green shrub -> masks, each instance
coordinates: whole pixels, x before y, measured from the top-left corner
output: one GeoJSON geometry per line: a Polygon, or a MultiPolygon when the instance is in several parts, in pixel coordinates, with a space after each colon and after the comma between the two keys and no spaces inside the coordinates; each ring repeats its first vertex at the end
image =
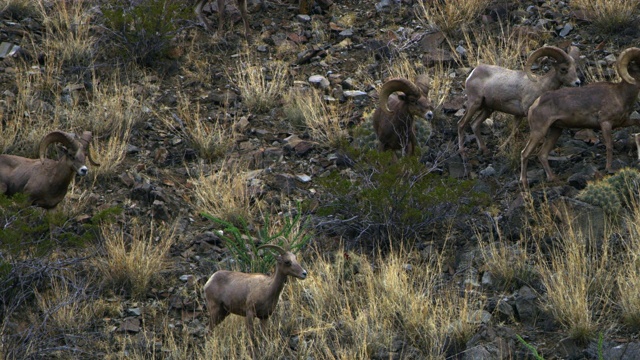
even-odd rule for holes
{"type": "Polygon", "coordinates": [[[257,257],[259,245],[272,244],[280,246],[292,252],[296,253],[306,246],[311,239],[311,235],[307,230],[307,218],[303,217],[299,207],[295,215],[284,216],[281,224],[275,227],[268,215],[264,217],[264,225],[255,231],[251,231],[250,227],[244,219],[239,219],[240,227],[224,220],[205,213],[200,215],[224,227],[221,234],[226,247],[232,254],[238,266],[238,271],[265,273],[271,270],[275,264],[276,255],[269,251],[265,251],[261,257],[257,257]],[[252,232],[256,234],[251,236],[252,232]]]}
{"type": "Polygon", "coordinates": [[[586,188],[581,191],[578,196],[578,199],[595,206],[601,207],[606,214],[610,216],[617,215],[622,209],[622,204],[618,195],[614,187],[609,182],[604,181],[595,182],[589,183],[586,188]]]}
{"type": "Polygon", "coordinates": [[[601,207],[609,215],[616,215],[625,208],[629,208],[637,205],[640,194],[640,172],[631,168],[623,168],[613,175],[605,178],[601,180],[589,183],[578,195],[578,199],[593,205],[601,207]]]}
{"type": "Polygon", "coordinates": [[[622,203],[625,207],[630,207],[637,202],[639,196],[640,184],[640,171],[630,168],[623,168],[611,176],[606,178],[605,181],[610,184],[619,196],[622,203]]]}
{"type": "Polygon", "coordinates": [[[149,0],[139,2],[117,1],[110,6],[102,9],[106,26],[111,30],[112,38],[112,45],[116,48],[114,54],[121,57],[126,62],[131,61],[139,65],[151,67],[168,54],[172,40],[179,29],[176,21],[189,17],[191,8],[183,1],[173,0],[149,0]]]}
{"type": "Polygon", "coordinates": [[[428,236],[439,222],[444,221],[457,214],[468,213],[477,206],[490,203],[487,194],[473,191],[475,180],[460,180],[435,174],[421,163],[417,157],[404,157],[394,162],[392,152],[382,152],[366,150],[360,153],[352,151],[349,157],[357,159],[354,169],[341,172],[334,172],[327,177],[318,179],[318,183],[328,195],[324,205],[318,209],[317,215],[326,219],[323,223],[325,232],[358,242],[362,245],[383,249],[388,248],[390,243],[399,240],[411,242],[428,236]]]}

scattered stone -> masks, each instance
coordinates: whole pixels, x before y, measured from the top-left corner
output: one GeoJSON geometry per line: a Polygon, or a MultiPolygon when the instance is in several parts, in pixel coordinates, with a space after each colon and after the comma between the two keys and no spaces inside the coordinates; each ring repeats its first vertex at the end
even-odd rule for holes
{"type": "Polygon", "coordinates": [[[131,317],[129,318],[125,318],[118,329],[118,332],[127,333],[136,333],[140,332],[141,328],[140,327],[141,322],[139,318],[135,318],[131,317]]]}
{"type": "Polygon", "coordinates": [[[570,23],[566,23],[562,29],[559,34],[562,37],[566,37],[573,29],[573,25],[570,23]]]}
{"type": "Polygon", "coordinates": [[[308,78],[308,82],[316,87],[321,89],[325,89],[329,87],[331,85],[330,84],[329,80],[325,77],[321,75],[313,75],[308,78]]]}
{"type": "Polygon", "coordinates": [[[309,22],[311,21],[311,17],[309,15],[303,14],[298,14],[296,17],[298,21],[303,22],[309,22]]]}

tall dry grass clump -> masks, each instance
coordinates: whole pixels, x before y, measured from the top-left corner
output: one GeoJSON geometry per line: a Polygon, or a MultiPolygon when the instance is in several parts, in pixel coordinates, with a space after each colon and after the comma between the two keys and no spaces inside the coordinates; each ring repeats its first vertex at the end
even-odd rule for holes
{"type": "Polygon", "coordinates": [[[239,58],[233,70],[227,72],[227,76],[231,82],[235,83],[239,90],[244,104],[252,111],[259,113],[263,113],[278,107],[282,95],[289,82],[288,65],[282,61],[271,60],[267,61],[263,64],[260,59],[254,59],[248,55],[244,55],[239,58]]]}
{"type": "MultiPolygon", "coordinates": [[[[564,328],[570,337],[579,341],[588,341],[594,338],[599,328],[608,321],[611,313],[611,302],[615,273],[615,263],[611,258],[609,243],[610,228],[601,239],[594,239],[592,234],[584,233],[570,223],[558,225],[557,219],[547,202],[529,211],[531,213],[535,212],[540,232],[533,231],[534,241],[539,245],[536,268],[543,286],[546,291],[544,303],[547,309],[564,328]],[[550,249],[545,251],[540,247],[548,236],[552,236],[554,243],[550,249]]],[[[571,219],[575,217],[566,208],[561,210],[563,219],[571,219]]]]}
{"type": "Polygon", "coordinates": [[[45,29],[45,38],[43,44],[44,50],[49,60],[57,62],[64,66],[89,66],[93,61],[93,53],[95,40],[91,33],[92,19],[94,15],[91,3],[83,0],[73,1],[55,0],[50,2],[38,2],[45,29]]]}
{"type": "Polygon", "coordinates": [[[633,25],[636,20],[639,3],[637,0],[572,0],[570,3],[572,7],[583,10],[589,19],[593,21],[594,25],[604,32],[611,33],[618,31],[633,25]]]}
{"type": "Polygon", "coordinates": [[[616,277],[617,291],[618,299],[617,304],[621,313],[622,323],[636,331],[640,328],[640,208],[637,203],[627,221],[629,225],[629,241],[624,243],[624,250],[621,255],[623,260],[619,262],[619,270],[616,277]]]}
{"type": "Polygon", "coordinates": [[[146,225],[132,223],[130,230],[117,226],[105,226],[100,229],[104,244],[104,255],[96,260],[96,267],[104,276],[104,280],[117,294],[123,289],[134,298],[143,298],[152,285],[162,280],[161,272],[168,269],[169,263],[167,258],[170,248],[174,241],[175,230],[172,226],[154,224],[146,225]]]}
{"type": "Polygon", "coordinates": [[[321,92],[312,89],[304,88],[292,88],[285,102],[285,115],[295,124],[309,132],[309,134],[312,140],[324,145],[337,146],[347,136],[347,132],[343,129],[343,125],[346,121],[345,117],[350,113],[350,107],[325,101],[321,92]]]}
{"type": "Polygon", "coordinates": [[[83,328],[93,321],[95,314],[99,307],[99,302],[93,302],[91,298],[91,291],[90,284],[83,282],[75,275],[71,273],[65,273],[60,276],[52,277],[48,289],[44,290],[35,289],[34,293],[39,310],[44,314],[45,322],[46,326],[53,331],[58,332],[62,329],[66,331],[71,331],[78,330],[83,328]]]}
{"type": "Polygon", "coordinates": [[[230,158],[223,161],[219,169],[213,170],[209,173],[201,171],[198,176],[193,178],[195,207],[200,211],[232,223],[239,221],[249,221],[263,206],[262,202],[257,198],[253,196],[250,187],[253,173],[247,170],[248,166],[240,160],[230,158]]]}
{"type": "MultiPolygon", "coordinates": [[[[187,95],[179,92],[178,96],[177,113],[171,113],[157,114],[167,128],[179,136],[186,139],[195,150],[198,151],[200,157],[209,161],[215,160],[223,156],[235,144],[235,140],[237,135],[232,126],[231,122],[227,122],[223,116],[219,116],[215,119],[205,119],[200,116],[200,106],[199,102],[189,99],[187,95]]],[[[224,110],[223,114],[228,113],[224,110]]]]}
{"type": "Polygon", "coordinates": [[[95,140],[92,153],[101,166],[93,169],[94,178],[113,173],[125,159],[127,147],[129,143],[132,131],[136,124],[144,120],[144,116],[142,103],[138,100],[139,96],[132,87],[124,85],[115,79],[111,84],[106,84],[98,86],[93,90],[92,97],[86,109],[77,109],[70,110],[71,117],[69,125],[75,128],[93,131],[95,140]]]}
{"type": "Polygon", "coordinates": [[[451,1],[437,1],[421,0],[419,3],[419,13],[422,17],[423,22],[429,27],[435,28],[449,35],[453,35],[467,24],[474,21],[491,2],[490,0],[473,0],[451,1]]]}

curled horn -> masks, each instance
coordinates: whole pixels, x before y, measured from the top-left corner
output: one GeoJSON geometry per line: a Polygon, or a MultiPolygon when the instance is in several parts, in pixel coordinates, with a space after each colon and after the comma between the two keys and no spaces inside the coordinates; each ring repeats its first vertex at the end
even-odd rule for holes
{"type": "Polygon", "coordinates": [[[619,55],[617,63],[617,69],[618,73],[623,80],[631,84],[636,84],[637,79],[630,75],[628,67],[629,63],[633,60],[640,62],[640,48],[634,48],[629,48],[625,50],[619,55]]]}
{"type": "Polygon", "coordinates": [[[71,149],[76,150],[78,149],[74,134],[67,133],[60,131],[53,131],[45,136],[40,143],[39,148],[39,154],[41,162],[44,162],[46,151],[49,145],[53,143],[60,143],[64,146],[71,149]]]}
{"type": "Polygon", "coordinates": [[[287,251],[281,247],[277,245],[271,244],[266,244],[259,247],[257,248],[260,249],[272,249],[278,252],[279,254],[283,255],[288,252],[287,251]]]}
{"type": "Polygon", "coordinates": [[[529,57],[525,66],[525,71],[528,78],[533,82],[537,82],[537,80],[532,72],[531,68],[534,62],[538,59],[545,56],[551,57],[558,62],[569,62],[574,61],[566,52],[559,48],[554,46],[545,46],[538,49],[532,53],[529,57]]]}
{"type": "Polygon", "coordinates": [[[95,161],[92,157],[92,154],[90,149],[90,145],[92,138],[92,133],[89,131],[84,131],[81,137],[81,143],[82,143],[90,163],[95,166],[100,166],[100,164],[95,161]]]}
{"type": "Polygon", "coordinates": [[[419,88],[415,84],[408,80],[403,78],[395,78],[391,79],[384,83],[380,91],[379,100],[380,107],[387,113],[391,113],[388,107],[388,99],[391,94],[397,91],[402,91],[408,96],[414,96],[419,97],[421,93],[419,88]]]}

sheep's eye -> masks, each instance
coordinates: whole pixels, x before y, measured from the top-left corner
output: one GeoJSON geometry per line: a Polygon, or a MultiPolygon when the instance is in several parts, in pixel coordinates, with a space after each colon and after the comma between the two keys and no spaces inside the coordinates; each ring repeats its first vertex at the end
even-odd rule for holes
{"type": "Polygon", "coordinates": [[[285,261],[285,265],[287,266],[291,266],[292,262],[290,261],[285,261]]]}

